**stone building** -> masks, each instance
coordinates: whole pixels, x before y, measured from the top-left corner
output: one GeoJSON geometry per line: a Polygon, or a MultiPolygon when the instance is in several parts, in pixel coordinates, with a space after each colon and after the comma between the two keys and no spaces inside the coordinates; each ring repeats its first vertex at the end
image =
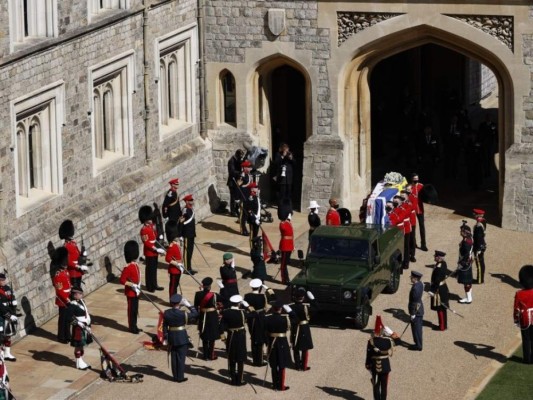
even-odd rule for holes
{"type": "MultiPolygon", "coordinates": [[[[295,157],[294,207],[301,208],[312,197],[324,206],[331,195],[338,196],[345,207],[356,209],[381,172],[381,161],[389,156],[387,147],[396,147],[396,128],[406,125],[394,118],[423,114],[426,106],[436,114],[428,120],[443,137],[450,117],[442,109],[467,105],[472,109],[491,100],[498,132],[495,165],[502,227],[533,232],[533,118],[531,89],[533,54],[533,8],[528,1],[473,0],[468,2],[364,1],[126,0],[7,0],[0,3],[0,169],[0,268],[5,268],[24,308],[24,329],[39,325],[54,315],[53,290],[48,275],[48,247],[61,245],[56,229],[66,217],[75,221],[77,241],[83,236],[94,265],[84,282],[90,291],[106,282],[108,273],[123,267],[122,247],[126,240],[139,238],[137,211],[141,204],[161,203],[169,178],[180,176],[182,193],[195,193],[198,220],[210,214],[213,201],[227,199],[226,160],[246,141],[275,151],[281,142],[288,142],[295,157]]],[[[266,174],[260,183],[266,196],[273,190],[266,174]]],[[[415,120],[406,135],[411,140],[421,125],[415,120]]]]}

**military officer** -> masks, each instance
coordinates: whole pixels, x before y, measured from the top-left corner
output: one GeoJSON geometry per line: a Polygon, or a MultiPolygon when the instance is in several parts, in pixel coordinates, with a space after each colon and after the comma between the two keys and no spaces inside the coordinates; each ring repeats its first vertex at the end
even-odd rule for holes
{"type": "Polygon", "coordinates": [[[0,273],[0,317],[4,320],[3,327],[3,344],[4,360],[11,361],[16,361],[16,357],[11,354],[11,337],[16,334],[17,330],[18,319],[16,315],[17,302],[14,291],[12,289],[7,283],[7,278],[5,274],[0,273]]]}
{"type": "Polygon", "coordinates": [[[513,315],[515,324],[521,329],[523,356],[524,363],[533,364],[533,265],[524,265],[519,272],[519,281],[523,288],[523,289],[516,292],[514,302],[514,313],[513,315]]]}
{"type": "Polygon", "coordinates": [[[237,183],[242,196],[240,199],[240,208],[239,217],[240,231],[241,235],[245,236],[249,235],[246,225],[248,218],[248,214],[246,210],[246,206],[245,201],[249,198],[250,194],[250,186],[254,183],[252,177],[250,173],[252,168],[252,163],[248,160],[244,160],[241,164],[242,173],[237,183]]]}
{"type": "Polygon", "coordinates": [[[185,267],[189,274],[193,275],[198,272],[192,268],[192,258],[194,249],[196,233],[195,226],[195,215],[193,206],[194,202],[193,194],[188,194],[183,199],[186,205],[179,220],[180,224],[180,232],[184,242],[183,249],[185,256],[185,267]]]}
{"type": "Polygon", "coordinates": [[[185,299],[179,294],[176,293],[171,296],[170,301],[172,308],[166,310],[163,314],[163,335],[167,345],[170,355],[173,380],[179,383],[189,380],[184,376],[185,368],[185,364],[188,348],[192,347],[189,337],[186,330],[186,326],[189,322],[193,322],[198,316],[198,311],[185,299]],[[188,312],[184,311],[182,307],[188,308],[188,312]]]}
{"type": "Polygon", "coordinates": [[[341,225],[340,215],[339,214],[337,210],[340,207],[336,198],[331,198],[330,197],[329,202],[330,207],[326,215],[326,225],[341,225]]]}
{"type": "Polygon", "coordinates": [[[169,181],[170,187],[165,196],[162,207],[162,216],[167,219],[172,220],[177,222],[182,213],[178,195],[177,191],[179,187],[179,178],[174,178],[169,181]]]}
{"type": "Polygon", "coordinates": [[[147,205],[145,205],[139,208],[138,215],[139,219],[142,225],[140,232],[141,239],[143,243],[143,252],[145,259],[146,267],[145,271],[146,277],[146,290],[152,293],[156,290],[163,290],[163,287],[159,286],[157,282],[157,277],[158,255],[165,253],[165,250],[156,246],[157,236],[157,231],[152,219],[153,211],[151,207],[147,205]]]}
{"type": "Polygon", "coordinates": [[[252,246],[252,240],[258,236],[261,224],[261,202],[259,196],[259,190],[257,185],[254,181],[249,186],[250,195],[248,197],[246,202],[245,207],[247,214],[250,238],[250,249],[252,246]]]}
{"type": "Polygon", "coordinates": [[[414,345],[410,346],[408,350],[422,351],[423,345],[423,340],[422,333],[424,309],[422,298],[424,291],[424,286],[421,280],[423,274],[417,271],[412,271],[410,277],[412,285],[409,295],[408,311],[410,316],[411,324],[411,329],[414,342],[414,345]]]}
{"type": "Polygon", "coordinates": [[[165,260],[168,264],[169,284],[169,300],[173,294],[177,293],[180,282],[180,277],[184,270],[184,268],[180,246],[178,227],[178,221],[170,220],[166,222],[165,230],[169,246],[166,253],[165,260]]]}
{"type": "Polygon", "coordinates": [[[278,210],[278,216],[280,220],[279,228],[281,237],[280,240],[279,249],[281,253],[280,270],[282,283],[288,285],[290,282],[288,271],[288,267],[292,251],[294,251],[294,233],[291,221],[292,217],[292,210],[290,206],[290,201],[283,199],[278,210]]]}
{"type": "Polygon", "coordinates": [[[380,316],[377,316],[374,330],[372,335],[368,342],[366,355],[365,366],[372,374],[371,380],[373,387],[373,392],[374,400],[386,400],[388,392],[388,380],[391,369],[389,357],[393,355],[393,348],[395,344],[394,340],[390,336],[394,334],[391,329],[383,325],[380,316]]]}
{"type": "Polygon", "coordinates": [[[437,312],[438,320],[438,326],[436,330],[443,331],[447,329],[447,307],[449,307],[449,290],[446,281],[448,275],[447,262],[444,260],[446,253],[436,250],[434,254],[435,265],[431,277],[431,282],[430,289],[428,293],[431,297],[431,309],[437,312]]]}
{"type": "Polygon", "coordinates": [[[87,306],[83,300],[83,290],[78,287],[72,287],[71,294],[71,300],[68,306],[68,313],[72,326],[72,331],[70,344],[74,349],[74,353],[76,360],[76,369],[85,370],[92,367],[82,359],[84,352],[84,347],[92,342],[91,329],[91,318],[87,306]]]}
{"type": "Polygon", "coordinates": [[[207,361],[210,360],[215,360],[219,357],[215,355],[215,341],[220,337],[219,326],[219,316],[218,307],[219,299],[217,294],[211,291],[211,287],[213,280],[211,277],[206,277],[201,281],[202,285],[201,290],[196,292],[194,302],[194,306],[199,312],[198,327],[200,338],[202,339],[203,353],[203,359],[207,361]]]}
{"type": "Polygon", "coordinates": [[[120,282],[124,287],[124,291],[127,301],[127,306],[128,326],[131,333],[137,334],[141,332],[137,325],[138,310],[141,282],[141,272],[137,260],[140,254],[139,246],[136,241],[130,240],[124,246],[124,256],[127,264],[122,271],[120,278],[120,282]]]}
{"type": "Polygon", "coordinates": [[[232,157],[228,161],[227,167],[228,169],[228,176],[227,185],[229,189],[230,193],[230,212],[232,216],[237,217],[239,214],[239,205],[241,198],[238,187],[236,183],[240,176],[241,172],[241,165],[244,154],[244,152],[242,149],[238,149],[232,157]]]}
{"type": "Polygon", "coordinates": [[[271,369],[273,389],[277,391],[284,391],[290,389],[285,384],[285,370],[290,364],[290,349],[287,337],[287,332],[290,328],[290,318],[288,314],[292,313],[292,309],[287,305],[283,305],[282,301],[276,301],[271,308],[270,313],[266,315],[264,328],[268,343],[268,361],[271,369]],[[282,314],[282,310],[286,310],[287,314],[282,314]]]}
{"type": "Polygon", "coordinates": [[[458,283],[463,284],[465,292],[465,297],[459,300],[459,303],[464,304],[471,304],[472,300],[472,285],[473,281],[472,262],[473,238],[472,240],[471,228],[464,222],[460,229],[460,232],[462,239],[459,245],[459,257],[457,269],[455,273],[456,274],[458,283]]]}
{"type": "Polygon", "coordinates": [[[320,206],[316,201],[312,200],[308,208],[310,210],[309,213],[308,217],[309,231],[309,237],[310,237],[314,230],[321,225],[320,217],[318,214],[319,208],[320,206]]]}
{"type": "Polygon", "coordinates": [[[292,309],[295,315],[291,325],[291,343],[293,351],[294,363],[297,370],[302,371],[306,371],[310,369],[308,365],[309,361],[309,350],[313,349],[313,344],[311,330],[309,324],[311,316],[310,314],[311,308],[316,308],[315,296],[309,291],[307,291],[303,288],[299,288],[295,297],[295,302],[289,305],[292,309]],[[310,303],[304,303],[307,294],[310,303]]]}
{"type": "Polygon", "coordinates": [[[55,303],[59,310],[58,323],[58,329],[57,338],[59,342],[64,343],[70,342],[70,322],[67,317],[67,306],[70,301],[71,289],[71,285],[69,275],[67,270],[68,258],[68,250],[64,247],[57,247],[52,256],[52,263],[55,273],[52,279],[55,291],[55,303]]]}
{"type": "Polygon", "coordinates": [[[220,288],[220,293],[223,301],[226,306],[229,306],[229,298],[234,295],[239,294],[237,275],[235,268],[235,263],[233,254],[228,252],[223,254],[223,264],[219,269],[222,282],[216,281],[220,288]]]}
{"type": "Polygon", "coordinates": [[[73,238],[75,232],[74,223],[70,220],[64,220],[60,226],[58,232],[60,239],[64,240],[64,246],[68,252],[68,263],[67,270],[69,274],[71,285],[74,286],[81,287],[82,276],[88,271],[88,267],[85,265],[77,265],[80,258],[81,252],[73,238]]]}
{"type": "Polygon", "coordinates": [[[252,242],[252,248],[250,252],[250,257],[253,264],[252,274],[252,278],[257,278],[261,280],[267,280],[266,266],[263,253],[263,237],[258,235],[252,242]]]}
{"type": "Polygon", "coordinates": [[[251,343],[252,361],[254,366],[261,366],[265,365],[263,357],[263,350],[265,342],[264,331],[264,321],[266,309],[269,302],[275,300],[275,294],[273,290],[264,285],[260,279],[255,278],[250,281],[250,286],[253,292],[245,294],[244,299],[249,305],[251,313],[247,321],[249,330],[251,343]],[[264,292],[261,291],[262,288],[264,292]]]}
{"type": "Polygon", "coordinates": [[[247,357],[246,338],[245,322],[246,320],[245,309],[248,314],[250,305],[238,294],[230,298],[231,307],[226,309],[222,312],[221,325],[222,330],[226,332],[226,348],[228,360],[228,368],[231,380],[231,385],[240,386],[247,384],[243,381],[244,363],[247,357]]]}
{"type": "Polygon", "coordinates": [[[480,209],[474,209],[473,211],[476,222],[474,226],[473,235],[473,253],[476,266],[477,274],[477,279],[474,281],[479,284],[484,284],[485,264],[484,255],[486,248],[485,234],[486,226],[486,221],[484,217],[485,211],[480,209]]]}

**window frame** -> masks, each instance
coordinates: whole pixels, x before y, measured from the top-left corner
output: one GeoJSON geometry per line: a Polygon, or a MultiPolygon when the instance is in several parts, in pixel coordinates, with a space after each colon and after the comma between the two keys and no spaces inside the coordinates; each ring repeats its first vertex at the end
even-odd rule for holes
{"type": "Polygon", "coordinates": [[[28,8],[25,19],[24,14],[24,0],[9,0],[8,6],[10,31],[9,35],[10,39],[10,52],[15,51],[17,46],[19,46],[41,40],[58,36],[58,21],[57,0],[27,0],[28,8]],[[44,14],[46,18],[40,17],[44,14]]]}
{"type": "Polygon", "coordinates": [[[87,18],[88,24],[108,13],[130,8],[130,0],[104,0],[104,6],[100,8],[100,0],[87,0],[87,18]]]}

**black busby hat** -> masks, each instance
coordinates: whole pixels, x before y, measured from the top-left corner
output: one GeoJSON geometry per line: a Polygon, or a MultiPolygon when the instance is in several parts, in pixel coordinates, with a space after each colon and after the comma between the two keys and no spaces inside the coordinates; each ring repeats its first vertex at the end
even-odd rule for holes
{"type": "Polygon", "coordinates": [[[5,274],[4,273],[0,273],[0,280],[6,280],[7,278],[5,274]]]}
{"type": "Polygon", "coordinates": [[[204,287],[208,287],[212,285],[213,281],[214,280],[210,277],[205,277],[207,278],[204,278],[201,282],[204,287]]]}
{"type": "Polygon", "coordinates": [[[292,207],[291,200],[286,198],[284,199],[283,199],[279,205],[277,213],[278,215],[279,220],[283,221],[287,219],[292,212],[292,207]]]}
{"type": "Polygon", "coordinates": [[[131,240],[127,242],[126,242],[124,246],[124,254],[125,260],[128,264],[129,263],[138,259],[140,254],[138,242],[131,240]]]}
{"type": "Polygon", "coordinates": [[[140,222],[144,224],[144,223],[152,218],[153,211],[151,207],[148,205],[143,205],[139,210],[138,215],[140,222]]]}
{"type": "Polygon", "coordinates": [[[167,241],[170,243],[171,242],[177,237],[179,236],[178,223],[176,220],[170,220],[170,219],[166,222],[165,227],[165,232],[167,237],[167,241]]]}
{"type": "Polygon", "coordinates": [[[59,234],[59,238],[64,240],[73,238],[75,231],[74,225],[72,221],[67,219],[61,223],[58,233],[59,234]]]}
{"type": "Polygon", "coordinates": [[[52,264],[56,267],[66,267],[68,262],[68,250],[63,246],[59,246],[61,247],[56,248],[53,253],[52,256],[52,264]]]}
{"type": "Polygon", "coordinates": [[[533,289],[533,265],[525,265],[520,269],[519,274],[519,280],[524,289],[533,289]]]}

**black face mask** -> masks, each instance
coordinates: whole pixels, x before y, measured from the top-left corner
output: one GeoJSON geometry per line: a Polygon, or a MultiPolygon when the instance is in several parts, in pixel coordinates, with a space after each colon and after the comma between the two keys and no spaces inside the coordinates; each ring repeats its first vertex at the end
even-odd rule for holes
{"type": "Polygon", "coordinates": [[[400,204],[396,202],[392,204],[394,204],[394,207],[398,207],[399,205],[400,204]]]}
{"type": "Polygon", "coordinates": [[[419,182],[418,178],[417,180],[416,180],[411,181],[415,184],[419,182]]]}
{"type": "Polygon", "coordinates": [[[388,212],[392,211],[393,207],[389,206],[388,206],[385,208],[387,212],[388,212]]]}
{"type": "Polygon", "coordinates": [[[338,209],[339,207],[339,205],[337,204],[333,206],[335,208],[333,209],[338,209]]]}

